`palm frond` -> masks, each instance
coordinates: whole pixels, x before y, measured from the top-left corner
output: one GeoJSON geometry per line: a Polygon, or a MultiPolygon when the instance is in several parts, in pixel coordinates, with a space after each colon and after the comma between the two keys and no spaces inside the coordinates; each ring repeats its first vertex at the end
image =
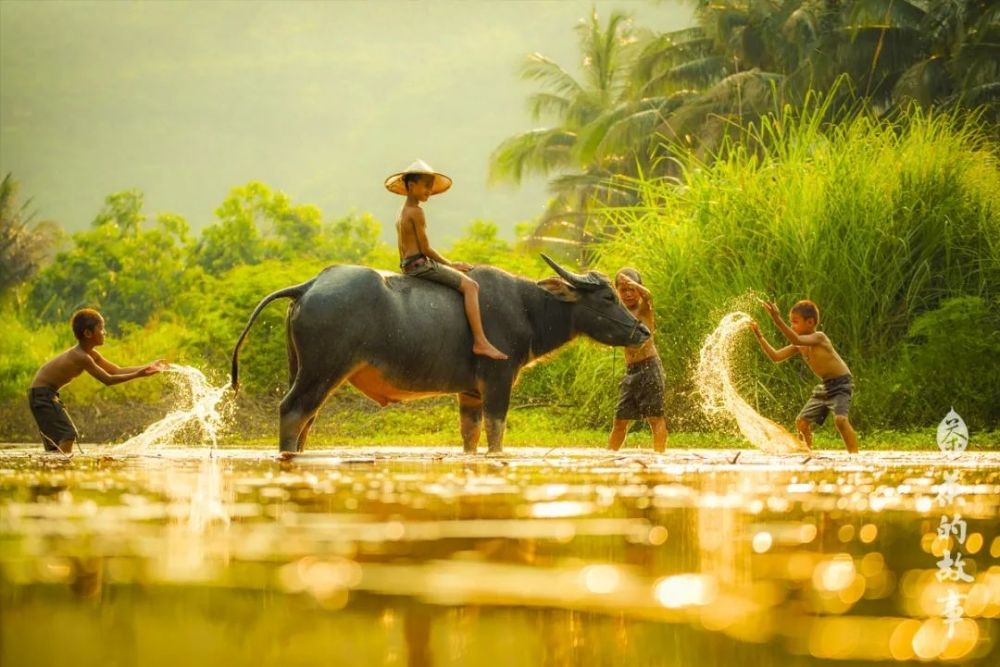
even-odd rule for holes
{"type": "Polygon", "coordinates": [[[996,107],[1000,107],[1000,82],[992,82],[964,90],[947,101],[952,102],[958,102],[966,107],[977,107],[983,105],[990,105],[996,107]]]}
{"type": "Polygon", "coordinates": [[[681,87],[685,88],[692,87],[700,88],[714,83],[729,74],[729,66],[727,57],[717,55],[705,56],[668,69],[650,80],[642,89],[643,96],[650,96],[656,91],[681,87]]]}
{"type": "Polygon", "coordinates": [[[627,46],[632,43],[633,31],[630,24],[631,20],[629,15],[620,11],[613,11],[610,15],[606,26],[602,28],[596,8],[587,19],[582,19],[576,29],[580,37],[580,49],[583,56],[584,77],[591,87],[603,91],[611,92],[616,88],[622,58],[627,46]]]}
{"type": "Polygon", "coordinates": [[[601,116],[581,131],[576,148],[578,159],[584,164],[595,161],[605,161],[613,154],[633,154],[641,156],[655,129],[665,120],[666,116],[686,101],[697,95],[692,91],[685,91],[664,97],[646,98],[635,101],[624,102],[601,116]]]}
{"type": "Polygon", "coordinates": [[[563,96],[552,93],[546,93],[542,92],[530,95],[528,99],[529,111],[533,119],[538,120],[545,116],[550,116],[560,120],[565,117],[572,103],[569,99],[563,96]]]}
{"type": "Polygon", "coordinates": [[[526,79],[537,81],[556,93],[568,97],[572,97],[583,90],[582,85],[557,63],[539,53],[533,53],[527,57],[521,68],[521,76],[526,79]]]}
{"type": "Polygon", "coordinates": [[[819,33],[819,27],[817,17],[806,7],[800,7],[790,14],[782,26],[782,34],[792,43],[804,47],[815,42],[819,33]]]}
{"type": "Polygon", "coordinates": [[[969,87],[996,82],[1000,77],[1000,41],[996,42],[980,41],[976,42],[967,42],[962,45],[952,60],[953,71],[960,77],[964,87],[969,87]]]}
{"type": "Polygon", "coordinates": [[[527,174],[537,174],[546,175],[557,169],[570,167],[573,163],[572,150],[576,140],[576,135],[561,128],[546,128],[528,131],[509,138],[502,142],[490,157],[489,181],[493,183],[508,181],[519,184],[527,174]]]}
{"type": "Polygon", "coordinates": [[[703,34],[699,37],[681,40],[675,39],[672,32],[660,36],[648,43],[637,56],[630,73],[630,78],[638,82],[643,82],[657,75],[658,73],[692,60],[706,57],[714,53],[714,42],[703,34]]]}
{"type": "Polygon", "coordinates": [[[605,197],[613,193],[622,194],[627,193],[626,189],[616,184],[614,173],[607,171],[594,171],[592,172],[564,174],[550,180],[549,189],[553,194],[562,195],[575,194],[584,201],[594,196],[605,197]]]}
{"type": "Polygon", "coordinates": [[[856,0],[851,4],[848,14],[848,19],[851,23],[860,25],[874,23],[889,24],[904,27],[917,28],[926,20],[928,12],[916,3],[906,0],[856,0]]]}
{"type": "Polygon", "coordinates": [[[904,104],[912,100],[922,106],[928,106],[935,102],[948,96],[952,92],[954,85],[946,61],[942,58],[931,58],[917,63],[903,72],[895,83],[892,93],[893,100],[898,104],[904,104]]]}

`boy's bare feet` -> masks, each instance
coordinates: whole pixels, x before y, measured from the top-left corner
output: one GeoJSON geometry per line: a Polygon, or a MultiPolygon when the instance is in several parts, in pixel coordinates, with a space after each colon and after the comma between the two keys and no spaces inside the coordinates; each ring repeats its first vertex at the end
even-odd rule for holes
{"type": "Polygon", "coordinates": [[[473,350],[474,354],[496,360],[507,360],[509,357],[488,342],[482,343],[474,343],[473,350]]]}

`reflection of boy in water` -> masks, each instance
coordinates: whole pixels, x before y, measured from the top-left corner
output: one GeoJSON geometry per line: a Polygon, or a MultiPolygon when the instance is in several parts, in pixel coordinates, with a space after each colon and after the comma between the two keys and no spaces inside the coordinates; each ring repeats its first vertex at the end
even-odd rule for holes
{"type": "MultiPolygon", "coordinates": [[[[645,418],[652,429],[654,450],[661,453],[665,450],[667,441],[667,426],[663,416],[664,386],[663,370],[652,335],[642,345],[625,347],[626,375],[621,381],[619,398],[612,430],[609,437],[608,449],[618,450],[625,440],[631,421],[645,418]]],[[[654,315],[651,306],[652,296],[649,290],[643,286],[639,272],[632,268],[623,268],[616,275],[615,284],[619,297],[628,310],[648,328],[651,334],[655,331],[654,315]]]]}
{"type": "Polygon", "coordinates": [[[853,389],[852,377],[848,368],[824,333],[816,330],[819,320],[819,309],[813,301],[804,300],[796,303],[789,313],[791,327],[783,321],[775,303],[760,302],[791,345],[774,350],[764,337],[756,321],[750,324],[764,352],[777,364],[799,353],[813,372],[821,378],[822,383],[816,386],[810,398],[801,410],[796,420],[796,426],[802,440],[810,448],[812,444],[811,424],[822,425],[831,409],[835,416],[834,424],[850,453],[858,453],[857,435],[849,421],[848,415],[853,389]]]}
{"type": "Polygon", "coordinates": [[[76,429],[60,399],[58,390],[85,371],[107,386],[154,374],[163,370],[165,363],[162,359],[144,366],[120,367],[105,359],[95,348],[105,342],[104,320],[97,311],[89,308],[77,311],[72,317],[71,325],[78,344],[55,357],[46,363],[37,371],[29,391],[29,406],[41,433],[46,451],[59,451],[69,453],[78,437],[76,429]]]}
{"type": "Polygon", "coordinates": [[[509,357],[492,345],[485,335],[481,320],[478,283],[464,274],[473,266],[462,262],[450,262],[431,247],[426,234],[426,219],[419,203],[428,201],[429,196],[447,191],[452,182],[449,177],[437,173],[424,162],[417,160],[404,171],[390,176],[384,184],[391,192],[407,196],[396,223],[397,238],[401,270],[407,275],[443,284],[463,294],[465,311],[473,336],[473,354],[503,361],[509,357]]]}

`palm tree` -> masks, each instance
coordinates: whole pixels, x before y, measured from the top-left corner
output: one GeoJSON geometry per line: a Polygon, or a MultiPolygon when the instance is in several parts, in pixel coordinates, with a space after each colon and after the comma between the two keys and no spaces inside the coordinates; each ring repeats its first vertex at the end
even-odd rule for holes
{"type": "Polygon", "coordinates": [[[889,98],[894,106],[914,102],[926,107],[938,104],[957,104],[967,107],[995,104],[1000,98],[1000,5],[991,0],[951,0],[946,2],[925,0],[862,0],[854,5],[849,15],[853,43],[864,41],[877,43],[875,54],[880,61],[887,45],[906,44],[906,58],[897,63],[891,58],[884,68],[886,81],[891,83],[889,98]]]}
{"type": "Polygon", "coordinates": [[[603,29],[594,14],[579,26],[585,76],[579,81],[555,63],[535,53],[524,66],[523,76],[543,83],[544,90],[529,98],[535,119],[551,114],[557,123],[510,137],[492,155],[491,178],[518,183],[531,173],[547,176],[555,196],[531,239],[578,249],[602,233],[589,211],[593,203],[629,204],[628,177],[639,174],[680,178],[675,155],[688,152],[705,162],[764,114],[779,114],[787,103],[799,108],[818,92],[827,98],[822,107],[830,118],[863,103],[888,113],[906,104],[975,106],[990,102],[996,115],[1000,93],[1000,4],[990,0],[694,0],[698,26],[659,35],[632,27],[622,14],[613,14],[603,29]]]}
{"type": "Polygon", "coordinates": [[[592,198],[607,199],[615,191],[607,185],[607,178],[614,172],[615,160],[609,156],[599,160],[584,159],[585,147],[580,140],[588,128],[608,110],[619,104],[627,92],[627,73],[636,39],[629,17],[620,12],[613,12],[604,26],[595,11],[576,27],[582,56],[582,74],[578,79],[556,62],[538,53],[531,54],[520,69],[522,77],[539,83],[543,89],[529,96],[529,108],[534,119],[552,118],[551,126],[529,130],[504,140],[490,156],[490,181],[519,183],[529,175],[554,176],[549,184],[554,196],[530,241],[538,243],[555,243],[575,247],[586,241],[590,233],[587,227],[587,207],[592,198]]]}
{"type": "Polygon", "coordinates": [[[997,101],[1000,90],[1000,5],[988,0],[695,0],[698,27],[646,37],[629,73],[631,95],[592,124],[583,135],[581,157],[599,162],[611,155],[632,154],[642,159],[646,172],[676,177],[675,162],[664,158],[688,149],[704,160],[710,159],[731,136],[763,114],[777,113],[785,103],[800,106],[818,90],[837,99],[826,107],[832,115],[861,102],[889,111],[914,101],[924,106],[959,103],[969,107],[997,101]]]}
{"type": "Polygon", "coordinates": [[[19,186],[9,172],[0,183],[0,296],[5,296],[11,291],[31,278],[51,251],[59,235],[58,227],[53,221],[34,221],[35,213],[29,210],[31,199],[19,205],[17,199],[19,186]]]}

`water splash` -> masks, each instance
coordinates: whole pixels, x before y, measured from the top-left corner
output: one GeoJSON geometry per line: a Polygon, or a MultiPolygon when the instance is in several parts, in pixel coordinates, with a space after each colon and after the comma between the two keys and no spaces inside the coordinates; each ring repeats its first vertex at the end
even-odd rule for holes
{"type": "Polygon", "coordinates": [[[770,453],[789,453],[810,451],[805,445],[783,427],[759,414],[740,396],[733,383],[730,365],[738,334],[749,327],[752,318],[744,312],[736,311],[726,315],[715,330],[706,339],[700,351],[699,362],[695,375],[695,380],[703,399],[702,409],[710,416],[734,417],[740,430],[747,439],[760,450],[770,453]]]}
{"type": "Polygon", "coordinates": [[[162,372],[170,375],[180,392],[178,402],[185,406],[172,411],[137,435],[114,448],[117,452],[132,452],[155,445],[172,444],[182,444],[176,442],[177,437],[193,426],[198,428],[214,450],[217,444],[218,434],[223,425],[224,417],[218,406],[228,389],[228,385],[217,387],[211,385],[200,370],[187,366],[171,365],[162,372]]]}

